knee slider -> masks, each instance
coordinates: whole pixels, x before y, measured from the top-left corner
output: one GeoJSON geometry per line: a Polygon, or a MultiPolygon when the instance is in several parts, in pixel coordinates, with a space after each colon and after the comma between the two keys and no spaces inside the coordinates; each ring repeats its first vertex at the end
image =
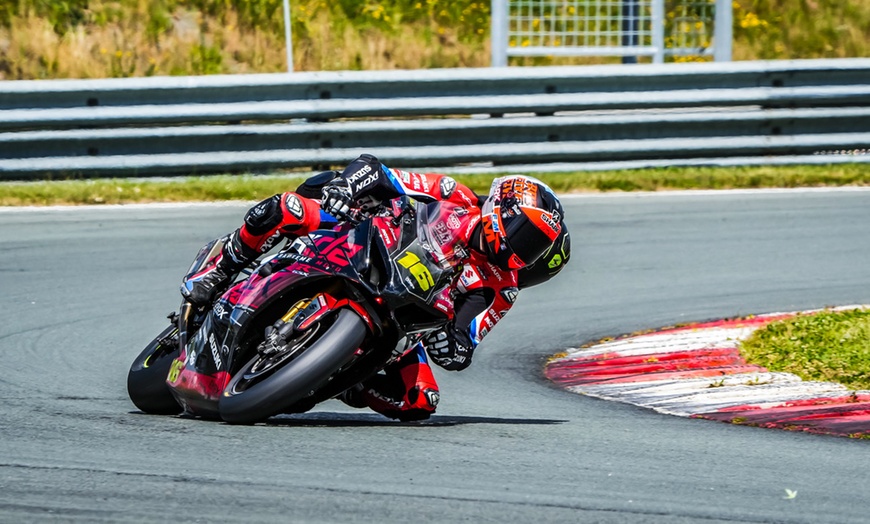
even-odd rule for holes
{"type": "Polygon", "coordinates": [[[244,219],[246,225],[249,232],[254,235],[261,235],[271,230],[280,224],[283,218],[280,206],[280,195],[275,195],[264,200],[253,207],[249,210],[244,219]]]}

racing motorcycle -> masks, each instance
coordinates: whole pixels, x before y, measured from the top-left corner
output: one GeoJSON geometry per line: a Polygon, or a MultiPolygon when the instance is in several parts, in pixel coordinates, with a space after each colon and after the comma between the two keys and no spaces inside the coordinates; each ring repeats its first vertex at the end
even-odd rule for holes
{"type": "MultiPolygon", "coordinates": [[[[465,208],[448,202],[423,203],[403,196],[358,221],[349,216],[334,229],[316,231],[291,241],[275,255],[261,261],[206,308],[198,308],[185,301],[169,316],[170,324],[136,358],[129,371],[127,385],[130,398],[142,412],[154,414],[187,414],[239,424],[251,424],[279,414],[304,412],[377,373],[415,347],[426,334],[445,325],[453,318],[453,287],[469,254],[463,240],[478,219],[465,208]]],[[[213,264],[228,236],[204,245],[191,265],[187,279],[213,264]]]]}

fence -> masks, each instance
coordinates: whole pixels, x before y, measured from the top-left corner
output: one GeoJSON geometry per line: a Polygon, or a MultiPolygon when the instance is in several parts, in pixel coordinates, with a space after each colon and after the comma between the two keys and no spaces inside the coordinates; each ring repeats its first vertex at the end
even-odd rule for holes
{"type": "Polygon", "coordinates": [[[492,66],[506,66],[508,56],[622,56],[624,62],[636,62],[637,56],[649,56],[654,63],[662,63],[668,55],[714,56],[716,61],[731,61],[732,0],[491,0],[492,28],[491,32],[492,66]]]}
{"type": "Polygon", "coordinates": [[[772,158],[870,147],[870,59],[574,67],[311,73],[100,80],[28,81],[0,83],[0,178],[19,179],[56,175],[109,176],[165,175],[341,165],[362,152],[372,152],[390,164],[406,167],[461,167],[484,162],[495,167],[534,163],[543,171],[551,163],[567,163],[581,171],[589,163],[615,160],[664,163],[765,156],[772,158]]]}

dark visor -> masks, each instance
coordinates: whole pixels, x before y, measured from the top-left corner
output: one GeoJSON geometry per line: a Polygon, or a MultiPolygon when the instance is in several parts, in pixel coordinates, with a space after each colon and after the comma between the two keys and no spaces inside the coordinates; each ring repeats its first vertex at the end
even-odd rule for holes
{"type": "Polygon", "coordinates": [[[551,246],[553,241],[542,231],[531,222],[525,214],[521,213],[511,217],[502,217],[503,234],[507,240],[508,246],[527,266],[533,263],[551,246]]]}

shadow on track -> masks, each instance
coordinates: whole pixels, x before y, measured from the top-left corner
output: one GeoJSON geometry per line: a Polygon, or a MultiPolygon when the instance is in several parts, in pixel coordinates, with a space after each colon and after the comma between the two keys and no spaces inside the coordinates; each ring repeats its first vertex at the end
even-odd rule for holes
{"type": "Polygon", "coordinates": [[[401,422],[388,419],[378,414],[325,412],[318,412],[295,415],[283,415],[271,418],[266,423],[267,425],[301,427],[365,427],[388,426],[422,427],[441,426],[452,426],[472,424],[530,425],[544,425],[561,424],[566,420],[505,418],[462,416],[444,416],[434,415],[428,420],[412,422],[401,422]]]}

